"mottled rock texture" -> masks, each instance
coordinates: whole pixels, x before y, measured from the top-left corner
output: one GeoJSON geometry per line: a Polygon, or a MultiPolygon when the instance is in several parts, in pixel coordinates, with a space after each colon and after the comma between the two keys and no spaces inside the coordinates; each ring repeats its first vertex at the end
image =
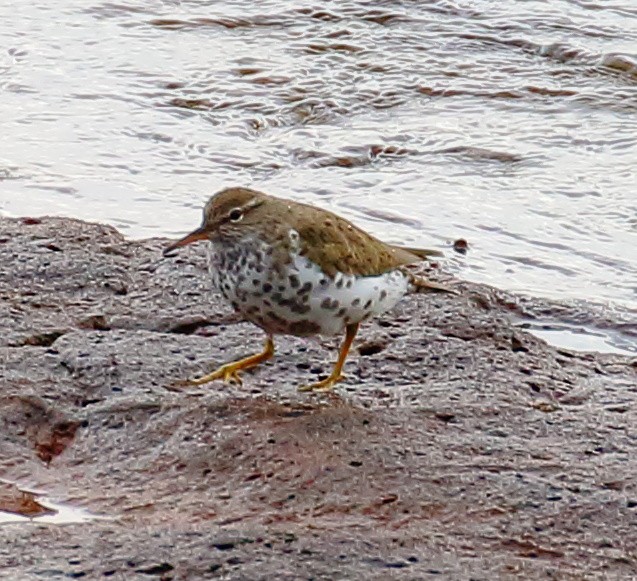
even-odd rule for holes
{"type": "Polygon", "coordinates": [[[161,259],[162,240],[129,241],[110,227],[61,218],[0,219],[0,479],[44,491],[50,499],[111,518],[61,526],[33,522],[0,525],[0,572],[5,579],[355,579],[629,579],[637,575],[637,363],[633,357],[576,353],[551,347],[519,327],[533,313],[569,309],[467,283],[460,284],[461,296],[420,295],[403,302],[394,311],[364,326],[346,367],[348,378],[333,397],[297,394],[296,387],[330,370],[339,340],[278,339],[277,359],[244,376],[243,387],[214,384],[183,393],[166,389],[178,381],[260,348],[263,335],[255,328],[237,319],[210,289],[202,246],[185,249],[177,258],[161,259]]]}

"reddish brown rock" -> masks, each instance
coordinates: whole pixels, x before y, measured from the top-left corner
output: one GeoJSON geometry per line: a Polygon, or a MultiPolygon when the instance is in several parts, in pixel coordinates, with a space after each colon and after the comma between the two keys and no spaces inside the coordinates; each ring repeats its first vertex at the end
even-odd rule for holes
{"type": "Polygon", "coordinates": [[[45,491],[51,499],[112,518],[64,526],[0,525],[0,566],[17,579],[52,577],[121,578],[333,579],[518,578],[632,578],[637,572],[636,510],[637,370],[634,358],[580,353],[554,348],[519,328],[520,321],[550,311],[566,317],[586,317],[586,308],[536,301],[464,282],[461,296],[417,296],[362,329],[358,352],[347,362],[348,379],[331,398],[302,395],[295,388],[331,367],[335,341],[278,340],[277,358],[245,377],[243,388],[214,384],[182,394],[166,389],[177,381],[260,347],[262,337],[254,327],[234,319],[210,289],[202,248],[190,248],[171,260],[161,258],[162,240],[128,241],[110,227],[57,218],[43,218],[38,224],[0,218],[0,264],[5,265],[0,280],[0,478],[45,491]]]}

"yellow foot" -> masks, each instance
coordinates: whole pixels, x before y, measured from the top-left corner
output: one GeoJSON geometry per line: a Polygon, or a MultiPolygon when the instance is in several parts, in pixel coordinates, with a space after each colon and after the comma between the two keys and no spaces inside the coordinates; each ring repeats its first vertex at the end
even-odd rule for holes
{"type": "Polygon", "coordinates": [[[312,384],[301,386],[298,389],[299,392],[328,392],[332,391],[334,385],[339,382],[345,378],[345,376],[341,374],[337,374],[339,375],[330,376],[325,379],[312,384]]]}
{"type": "Polygon", "coordinates": [[[169,390],[178,392],[183,391],[184,387],[195,386],[199,386],[216,380],[221,379],[226,383],[234,383],[242,386],[242,380],[239,374],[239,369],[232,367],[236,364],[231,363],[222,366],[213,372],[209,374],[196,378],[188,379],[177,381],[168,387],[169,390]]]}
{"type": "MultiPolygon", "coordinates": [[[[221,366],[211,373],[198,378],[186,380],[178,383],[177,386],[199,386],[216,380],[221,379],[226,383],[234,383],[242,386],[242,380],[239,374],[241,370],[252,368],[272,357],[274,353],[274,344],[271,336],[268,336],[262,352],[231,363],[225,364],[221,366]]],[[[179,389],[173,389],[175,392],[179,389]]]]}
{"type": "Polygon", "coordinates": [[[340,350],[338,359],[329,377],[318,382],[308,385],[299,387],[297,391],[304,392],[331,392],[334,385],[343,379],[342,369],[348,353],[357,331],[359,324],[357,323],[346,326],[346,336],[340,350]]]}
{"type": "Polygon", "coordinates": [[[238,364],[242,362],[236,362],[223,365],[213,372],[198,378],[189,379],[185,381],[185,384],[192,386],[197,385],[202,385],[216,380],[221,379],[226,383],[233,383],[238,385],[242,385],[242,380],[238,372],[245,367],[238,364]]]}

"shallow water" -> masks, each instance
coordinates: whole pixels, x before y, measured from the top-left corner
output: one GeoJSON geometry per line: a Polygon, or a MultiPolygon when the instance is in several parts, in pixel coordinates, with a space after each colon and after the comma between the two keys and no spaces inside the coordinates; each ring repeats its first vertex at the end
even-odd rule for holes
{"type": "Polygon", "coordinates": [[[634,334],[626,334],[616,329],[600,329],[592,325],[578,325],[550,322],[536,322],[520,326],[550,344],[578,351],[590,352],[613,353],[631,356],[637,355],[637,341],[634,334]]]}
{"type": "Polygon", "coordinates": [[[132,237],[181,235],[199,222],[201,205],[214,190],[237,183],[331,208],[388,240],[445,249],[453,268],[462,277],[536,295],[610,303],[615,308],[635,308],[637,294],[637,8],[631,0],[518,2],[474,1],[309,3],[300,1],[203,3],[191,1],[79,2],[1,3],[0,28],[4,48],[0,65],[2,131],[0,135],[0,211],[9,215],[59,214],[112,223],[132,237]],[[471,249],[463,258],[448,247],[459,236],[468,240],[471,249]]]}
{"type": "Polygon", "coordinates": [[[95,515],[83,509],[64,504],[58,504],[47,498],[39,491],[21,487],[10,481],[0,478],[0,526],[10,524],[20,523],[24,524],[31,523],[61,525],[83,523],[95,520],[111,520],[107,517],[95,515]]]}
{"type": "Polygon", "coordinates": [[[104,517],[93,515],[85,510],[55,503],[44,499],[41,504],[51,512],[38,516],[29,517],[3,511],[0,510],[0,525],[11,524],[20,524],[34,523],[60,525],[84,523],[96,520],[103,520],[104,517]]]}

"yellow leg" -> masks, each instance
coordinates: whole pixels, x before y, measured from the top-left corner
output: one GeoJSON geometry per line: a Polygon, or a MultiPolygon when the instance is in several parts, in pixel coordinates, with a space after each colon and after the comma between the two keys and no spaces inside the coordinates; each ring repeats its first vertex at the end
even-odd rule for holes
{"type": "Polygon", "coordinates": [[[351,324],[346,327],[346,335],[341,347],[337,361],[330,376],[318,382],[309,385],[298,387],[299,392],[325,391],[330,391],[336,383],[343,379],[342,369],[348,354],[359,327],[359,323],[351,324]]]}
{"type": "Polygon", "coordinates": [[[223,379],[226,383],[231,382],[241,385],[242,381],[239,372],[256,366],[261,363],[271,358],[274,354],[274,345],[272,336],[268,335],[262,352],[221,366],[213,372],[204,376],[186,381],[186,385],[202,385],[218,379],[223,379]]]}

